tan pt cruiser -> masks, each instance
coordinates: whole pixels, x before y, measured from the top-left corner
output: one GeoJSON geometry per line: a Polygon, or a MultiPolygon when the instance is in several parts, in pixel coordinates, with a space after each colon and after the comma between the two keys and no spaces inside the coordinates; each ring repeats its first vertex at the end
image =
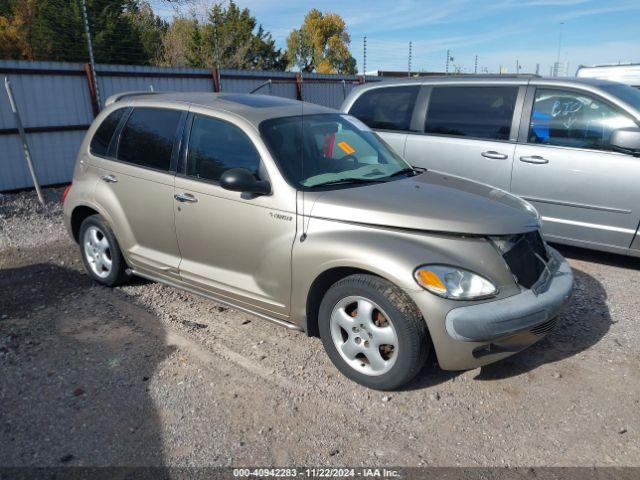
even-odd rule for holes
{"type": "Polygon", "coordinates": [[[88,274],[103,285],[115,286],[134,274],[196,293],[290,328],[320,337],[328,356],[343,374],[367,387],[390,390],[402,386],[420,371],[432,348],[442,369],[453,370],[469,369],[502,359],[540,340],[554,325],[558,314],[569,298],[574,280],[567,262],[540,237],[538,213],[529,204],[504,191],[450,175],[412,168],[363,123],[353,117],[319,106],[270,96],[198,93],[124,94],[112,98],[89,130],[79,152],[72,185],[65,193],[64,208],[66,226],[80,249],[88,274]]]}

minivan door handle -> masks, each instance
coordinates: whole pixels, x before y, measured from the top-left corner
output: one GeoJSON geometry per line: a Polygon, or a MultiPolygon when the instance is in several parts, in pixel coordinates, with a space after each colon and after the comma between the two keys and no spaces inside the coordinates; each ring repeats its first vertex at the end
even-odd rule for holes
{"type": "Polygon", "coordinates": [[[176,200],[183,203],[186,202],[191,203],[195,203],[198,201],[197,198],[190,194],[186,193],[181,193],[179,194],[175,194],[174,196],[175,200],[176,200]]]}
{"type": "Polygon", "coordinates": [[[117,183],[118,181],[117,177],[116,177],[113,175],[104,175],[106,176],[102,176],[101,179],[102,180],[108,183],[117,183]]]}
{"type": "Polygon", "coordinates": [[[507,154],[500,153],[496,151],[486,151],[481,154],[483,157],[491,159],[504,160],[508,158],[507,154]]]}
{"type": "Polygon", "coordinates": [[[549,163],[549,160],[543,157],[536,155],[532,155],[534,156],[522,156],[520,157],[520,161],[527,163],[536,164],[545,164],[549,163]]]}

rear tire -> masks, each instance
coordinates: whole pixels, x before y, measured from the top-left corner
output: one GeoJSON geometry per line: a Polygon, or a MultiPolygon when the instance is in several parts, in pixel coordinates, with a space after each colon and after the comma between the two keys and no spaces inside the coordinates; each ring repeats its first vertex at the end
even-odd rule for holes
{"type": "Polygon", "coordinates": [[[379,277],[366,274],[355,274],[338,281],[326,292],[319,309],[319,331],[325,350],[336,367],[347,377],[366,387],[381,390],[397,389],[411,380],[424,367],[430,348],[430,341],[426,325],[422,315],[410,298],[398,287],[379,277]]]}
{"type": "Polygon", "coordinates": [[[79,235],[79,244],[83,263],[87,272],[94,280],[103,285],[113,287],[125,282],[129,277],[126,271],[127,266],[114,234],[98,214],[87,217],[81,224],[79,235]]]}

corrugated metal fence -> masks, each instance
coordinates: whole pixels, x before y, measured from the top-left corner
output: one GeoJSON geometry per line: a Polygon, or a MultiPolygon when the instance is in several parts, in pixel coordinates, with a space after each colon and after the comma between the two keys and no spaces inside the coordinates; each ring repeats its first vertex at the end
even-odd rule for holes
{"type": "MultiPolygon", "coordinates": [[[[0,60],[0,76],[9,78],[29,141],[38,178],[42,185],[60,184],[70,181],[76,154],[85,132],[98,110],[94,86],[87,63],[35,62],[0,60]]],[[[238,93],[247,93],[263,85],[259,93],[300,99],[338,109],[348,92],[363,79],[357,76],[305,74],[301,81],[296,73],[234,70],[214,70],[202,69],[115,65],[97,65],[97,85],[102,103],[110,95],[125,91],[145,90],[164,91],[216,91],[238,93]]],[[[5,90],[0,92],[0,192],[33,186],[23,155],[18,133],[5,90]]],[[[378,81],[375,76],[366,81],[378,81]]]]}

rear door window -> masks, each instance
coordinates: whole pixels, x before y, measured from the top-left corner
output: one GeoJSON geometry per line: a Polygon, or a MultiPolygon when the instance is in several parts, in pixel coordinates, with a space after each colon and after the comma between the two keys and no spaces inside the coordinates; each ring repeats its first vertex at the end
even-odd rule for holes
{"type": "Polygon", "coordinates": [[[172,152],[175,138],[182,112],[177,110],[158,108],[136,107],[132,112],[122,130],[120,137],[117,155],[118,160],[140,166],[165,171],[170,170],[172,152]]]}
{"type": "Polygon", "coordinates": [[[494,140],[509,140],[518,91],[518,87],[452,86],[454,87],[434,87],[431,92],[427,113],[425,128],[425,133],[494,140]]]}
{"type": "Polygon", "coordinates": [[[410,130],[411,119],[420,86],[413,85],[411,86],[376,88],[366,91],[353,103],[349,113],[362,121],[371,128],[406,131],[410,130]]]}
{"type": "Polygon", "coordinates": [[[96,131],[90,143],[90,152],[95,155],[106,157],[108,153],[109,146],[116,129],[124,113],[128,109],[121,108],[112,112],[105,118],[96,131]]]}
{"type": "Polygon", "coordinates": [[[528,135],[528,143],[558,146],[602,150],[612,150],[609,141],[612,133],[615,129],[637,126],[633,120],[620,110],[603,101],[582,92],[538,88],[535,95],[528,135]]]}
{"type": "Polygon", "coordinates": [[[188,147],[187,176],[212,181],[218,181],[224,171],[233,168],[243,168],[247,169],[259,178],[260,157],[253,143],[240,128],[226,121],[201,115],[194,115],[188,147]]]}

